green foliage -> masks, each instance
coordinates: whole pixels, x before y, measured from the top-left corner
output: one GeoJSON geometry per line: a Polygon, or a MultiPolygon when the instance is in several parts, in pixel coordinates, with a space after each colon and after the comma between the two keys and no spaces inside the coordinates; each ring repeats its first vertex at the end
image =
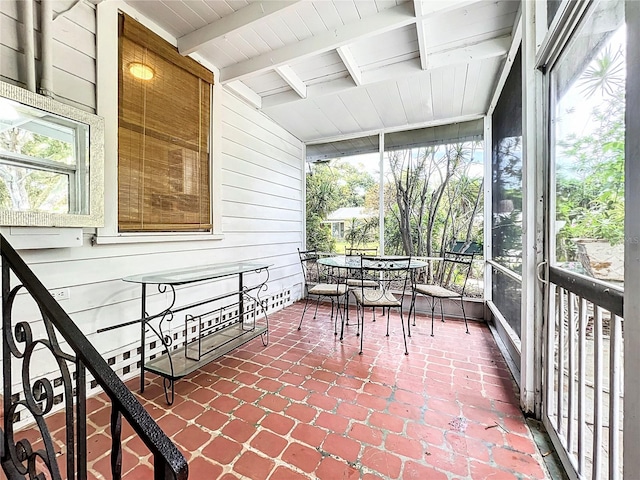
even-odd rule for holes
{"type": "Polygon", "coordinates": [[[353,219],[350,227],[345,234],[345,240],[347,241],[347,245],[351,248],[363,247],[370,244],[375,243],[378,241],[379,222],[377,217],[366,219],[353,219]]]}
{"type": "Polygon", "coordinates": [[[575,260],[575,238],[592,238],[605,240],[614,245],[621,242],[624,237],[624,146],[625,137],[624,108],[625,102],[623,56],[620,51],[613,54],[609,48],[604,50],[585,72],[579,81],[584,93],[592,97],[598,92],[603,96],[591,113],[590,120],[591,132],[581,136],[571,135],[559,144],[562,162],[556,173],[556,219],[565,223],[557,237],[558,260],[575,260]]]}
{"type": "MultiPolygon", "coordinates": [[[[445,146],[403,150],[387,154],[390,167],[384,189],[385,254],[429,255],[433,252],[441,252],[451,240],[457,239],[482,241],[482,218],[478,222],[482,209],[482,179],[469,176],[469,169],[474,160],[474,151],[480,145],[468,143],[445,146]]],[[[364,168],[357,168],[341,160],[312,165],[311,175],[307,175],[307,247],[329,251],[335,248],[328,224],[322,223],[328,214],[342,207],[364,207],[378,212],[379,186],[377,177],[364,168]]],[[[345,233],[346,247],[376,247],[379,231],[378,216],[367,219],[354,219],[350,227],[345,233]]]]}
{"type": "Polygon", "coordinates": [[[307,212],[306,222],[307,234],[307,249],[314,249],[325,252],[330,252],[335,251],[335,241],[331,235],[329,224],[322,224],[323,218],[319,215],[307,212]]]}
{"type": "MultiPolygon", "coordinates": [[[[370,190],[376,187],[376,179],[363,168],[359,169],[352,165],[340,160],[310,165],[311,172],[307,176],[306,184],[307,194],[306,198],[307,218],[307,247],[325,251],[334,251],[336,243],[331,234],[329,225],[322,223],[330,213],[342,207],[359,207],[365,205],[365,198],[370,190]]],[[[353,226],[346,234],[349,243],[354,246],[371,241],[377,237],[377,232],[374,233],[378,222],[361,221],[354,222],[353,226]]]]}
{"type": "Polygon", "coordinates": [[[409,149],[389,153],[390,177],[385,194],[385,254],[407,254],[423,256],[441,255],[453,239],[468,240],[482,239],[483,222],[481,217],[482,207],[482,179],[470,176],[470,168],[474,162],[475,152],[482,145],[470,142],[440,146],[409,149]]]}
{"type": "MultiPolygon", "coordinates": [[[[6,164],[0,164],[0,208],[22,210],[42,210],[61,213],[68,211],[69,202],[67,177],[49,171],[29,168],[6,164]]],[[[14,128],[0,132],[0,147],[5,150],[22,154],[35,158],[50,160],[66,164],[74,164],[72,144],[20,129],[14,128]]]]}
{"type": "Polygon", "coordinates": [[[493,196],[491,233],[492,237],[492,247],[494,258],[515,272],[521,273],[522,263],[522,137],[518,135],[510,137],[501,138],[497,143],[495,159],[498,167],[492,169],[493,196]]]}

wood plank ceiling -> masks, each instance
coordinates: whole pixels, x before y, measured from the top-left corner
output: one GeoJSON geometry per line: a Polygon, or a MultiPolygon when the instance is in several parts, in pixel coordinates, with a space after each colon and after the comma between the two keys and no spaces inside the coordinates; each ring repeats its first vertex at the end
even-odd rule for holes
{"type": "Polygon", "coordinates": [[[268,0],[126,0],[130,5],[178,39],[178,49],[184,54],[195,53],[217,67],[221,73],[216,80],[259,109],[304,142],[315,142],[376,132],[455,122],[476,118],[486,113],[516,29],[520,2],[513,0],[413,0],[304,0],[290,1],[268,0]]]}

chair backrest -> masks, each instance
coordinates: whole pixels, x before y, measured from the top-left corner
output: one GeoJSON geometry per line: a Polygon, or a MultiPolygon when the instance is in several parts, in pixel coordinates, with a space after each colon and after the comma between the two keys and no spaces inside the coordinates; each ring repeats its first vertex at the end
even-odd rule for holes
{"type": "Polygon", "coordinates": [[[320,273],[319,266],[317,262],[319,255],[316,250],[309,250],[303,251],[298,249],[299,256],[303,275],[305,281],[305,285],[307,286],[316,284],[320,282],[320,273]]]}
{"type": "Polygon", "coordinates": [[[463,296],[465,290],[467,281],[469,277],[474,256],[474,253],[466,253],[446,251],[440,266],[437,277],[437,283],[446,288],[458,292],[463,296]]]}
{"type": "Polygon", "coordinates": [[[378,251],[379,250],[375,247],[369,248],[355,248],[345,247],[345,254],[348,256],[357,256],[355,255],[363,256],[361,255],[373,256],[377,255],[378,251]]]}
{"type": "MultiPolygon", "coordinates": [[[[410,275],[410,270],[411,256],[366,256],[364,255],[360,257],[360,267],[358,270],[360,277],[366,279],[375,278],[378,283],[378,288],[381,292],[391,291],[400,293],[411,290],[410,275]]],[[[367,287],[362,286],[363,289],[367,287]]]]}
{"type": "Polygon", "coordinates": [[[325,257],[329,254],[319,252],[316,250],[310,250],[302,251],[298,249],[303,275],[305,279],[305,285],[308,287],[320,283],[339,283],[340,272],[334,268],[324,266],[318,263],[318,259],[325,257]]]}

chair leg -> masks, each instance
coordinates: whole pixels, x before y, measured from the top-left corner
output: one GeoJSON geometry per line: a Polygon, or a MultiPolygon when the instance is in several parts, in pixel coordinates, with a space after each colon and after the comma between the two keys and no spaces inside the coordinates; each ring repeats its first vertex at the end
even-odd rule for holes
{"type": "Polygon", "coordinates": [[[301,330],[301,327],[303,319],[307,309],[309,300],[309,296],[307,296],[301,317],[298,328],[298,330],[301,330]]]}
{"type": "Polygon", "coordinates": [[[407,320],[408,332],[408,336],[411,337],[411,326],[415,327],[416,325],[416,313],[417,309],[415,304],[417,299],[417,294],[414,292],[412,292],[412,301],[410,309],[409,316],[407,320]],[[413,324],[411,325],[411,312],[413,312],[413,324]]]}
{"type": "MultiPolygon", "coordinates": [[[[409,354],[407,345],[407,341],[405,333],[404,321],[403,320],[402,310],[400,307],[400,313],[401,323],[403,331],[403,336],[405,348],[405,355],[407,355],[409,354]]],[[[408,319],[408,326],[409,324],[409,317],[408,319]]]]}
{"type": "Polygon", "coordinates": [[[443,300],[441,299],[439,299],[441,315],[441,322],[445,322],[443,311],[443,300]]]}
{"type": "MultiPolygon", "coordinates": [[[[390,309],[387,309],[387,314],[386,331],[386,336],[389,337],[389,322],[390,314],[389,316],[390,309]]],[[[404,326],[403,327],[404,329],[404,326]]]]}
{"type": "Polygon", "coordinates": [[[345,318],[348,326],[349,302],[349,293],[347,290],[346,294],[345,305],[345,310],[344,314],[341,315],[341,324],[340,341],[344,340],[343,339],[344,334],[345,318]]]}
{"type": "Polygon", "coordinates": [[[362,313],[362,319],[359,318],[359,322],[360,330],[360,348],[359,355],[363,355],[363,340],[364,320],[364,307],[361,307],[360,310],[362,313]]]}
{"type": "Polygon", "coordinates": [[[334,319],[334,335],[337,335],[337,317],[340,306],[339,305],[339,299],[337,299],[337,307],[335,310],[335,318],[334,315],[334,302],[335,302],[333,297],[331,297],[331,306],[332,304],[331,318],[334,319]]]}
{"type": "Polygon", "coordinates": [[[349,303],[349,290],[347,290],[346,297],[346,325],[349,326],[349,309],[348,311],[349,303]]]}
{"type": "Polygon", "coordinates": [[[319,295],[316,303],[316,305],[313,319],[316,319],[319,303],[321,297],[319,295]]]}
{"type": "Polygon", "coordinates": [[[411,337],[411,327],[410,323],[412,312],[413,312],[414,321],[413,324],[415,327],[415,292],[412,292],[412,298],[408,315],[407,330],[408,328],[408,336],[411,337]]]}
{"type": "Polygon", "coordinates": [[[344,323],[344,305],[341,309],[340,296],[339,296],[337,297],[336,298],[337,304],[336,315],[334,323],[334,334],[337,335],[337,324],[338,314],[340,315],[341,325],[345,324],[344,323]]]}
{"type": "Polygon", "coordinates": [[[334,297],[329,297],[331,302],[331,318],[333,318],[335,305],[334,297]]]}
{"type": "Polygon", "coordinates": [[[434,320],[435,302],[435,298],[432,299],[431,308],[431,335],[433,338],[434,334],[434,320]]]}
{"type": "Polygon", "coordinates": [[[465,312],[464,306],[464,302],[461,298],[461,307],[465,324],[467,334],[470,334],[468,327],[468,324],[465,312]]]}

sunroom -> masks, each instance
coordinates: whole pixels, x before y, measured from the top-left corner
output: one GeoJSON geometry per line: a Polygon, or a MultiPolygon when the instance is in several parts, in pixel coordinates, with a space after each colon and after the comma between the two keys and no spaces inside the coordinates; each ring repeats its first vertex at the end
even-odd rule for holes
{"type": "Polygon", "coordinates": [[[188,478],[195,478],[489,478],[629,478],[640,469],[640,383],[630,376],[640,363],[640,333],[635,332],[640,300],[631,294],[640,283],[640,214],[636,205],[640,125],[634,113],[640,97],[640,2],[631,1],[340,0],[330,1],[174,0],[22,0],[0,2],[0,205],[3,275],[3,471],[7,478],[26,478],[44,471],[49,478],[188,478]],[[360,356],[354,323],[345,322],[343,339],[332,331],[346,316],[324,302],[301,322],[306,291],[299,251],[318,249],[340,258],[350,248],[371,248],[380,256],[407,256],[433,267],[455,244],[476,246],[466,307],[470,319],[468,336],[453,302],[431,336],[429,303],[420,301],[410,337],[402,337],[409,312],[392,312],[391,333],[365,311],[360,356]],[[332,237],[330,213],[340,210],[352,213],[332,237]]]}

